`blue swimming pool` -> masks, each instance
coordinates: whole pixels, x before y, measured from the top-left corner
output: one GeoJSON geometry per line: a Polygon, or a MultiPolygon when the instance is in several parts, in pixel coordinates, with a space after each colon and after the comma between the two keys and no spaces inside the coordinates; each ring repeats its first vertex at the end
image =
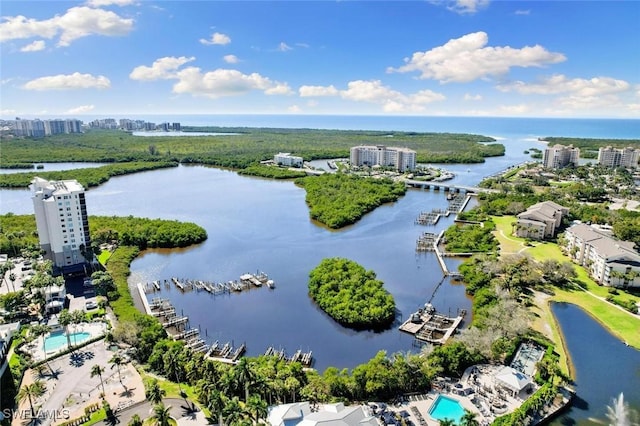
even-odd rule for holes
{"type": "Polygon", "coordinates": [[[455,421],[458,425],[465,413],[464,409],[457,400],[441,395],[438,396],[429,410],[429,415],[437,420],[449,419],[455,421]]]}
{"type": "MultiPolygon", "coordinates": [[[[46,336],[44,344],[45,348],[45,352],[54,352],[59,350],[67,345],[67,335],[63,332],[57,332],[55,333],[51,333],[47,338],[46,336]]],[[[69,338],[72,344],[78,344],[86,340],[90,337],[90,333],[86,332],[77,332],[69,334],[69,338]]]]}

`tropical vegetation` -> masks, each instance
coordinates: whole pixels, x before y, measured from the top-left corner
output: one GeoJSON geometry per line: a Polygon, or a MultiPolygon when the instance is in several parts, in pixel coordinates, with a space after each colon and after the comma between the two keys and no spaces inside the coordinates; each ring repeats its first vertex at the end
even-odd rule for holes
{"type": "Polygon", "coordinates": [[[312,176],[296,179],[295,183],[306,190],[306,202],[310,210],[310,217],[331,228],[336,229],[356,222],[365,214],[385,203],[395,201],[405,194],[406,190],[405,185],[401,182],[395,182],[389,179],[373,179],[339,173],[329,173],[318,176],[312,176]]]}
{"type": "Polygon", "coordinates": [[[395,318],[395,302],[392,295],[385,289],[382,282],[376,279],[374,271],[366,271],[365,268],[353,261],[342,258],[328,258],[323,260],[309,273],[309,294],[319,307],[339,323],[346,326],[357,328],[376,328],[385,327],[392,323],[395,318]]]}
{"type": "Polygon", "coordinates": [[[18,173],[4,174],[0,174],[0,187],[20,188],[27,187],[36,176],[48,180],[64,180],[75,179],[86,188],[94,187],[106,182],[112,177],[170,167],[175,167],[179,164],[173,161],[158,161],[156,162],[138,162],[118,163],[106,165],[99,167],[81,168],[63,171],[41,171],[18,173]]]}

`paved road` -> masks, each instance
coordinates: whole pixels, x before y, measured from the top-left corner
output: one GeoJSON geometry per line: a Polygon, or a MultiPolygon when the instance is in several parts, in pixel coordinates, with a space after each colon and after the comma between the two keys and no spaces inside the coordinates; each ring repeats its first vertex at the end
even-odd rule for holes
{"type": "MultiPolygon", "coordinates": [[[[201,426],[209,424],[201,411],[192,411],[188,406],[191,402],[187,403],[184,399],[170,398],[165,398],[163,401],[164,405],[171,407],[170,412],[172,417],[178,421],[179,426],[201,426]]],[[[138,414],[142,420],[149,418],[152,414],[152,405],[149,401],[144,401],[117,412],[114,420],[104,420],[98,425],[103,426],[127,425],[134,415],[138,414]]]]}

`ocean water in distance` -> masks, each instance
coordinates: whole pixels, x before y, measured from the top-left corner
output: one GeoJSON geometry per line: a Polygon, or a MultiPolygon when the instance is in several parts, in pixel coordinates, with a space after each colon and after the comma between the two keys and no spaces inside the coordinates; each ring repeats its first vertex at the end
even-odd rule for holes
{"type": "MultiPolygon", "coordinates": [[[[534,138],[551,136],[566,137],[629,139],[640,139],[640,119],[581,119],[484,117],[403,116],[389,115],[377,115],[373,116],[355,115],[223,115],[189,115],[185,114],[167,115],[151,115],[111,116],[115,119],[123,118],[140,119],[156,123],[169,122],[180,122],[182,126],[256,127],[269,128],[296,128],[319,129],[400,131],[470,133],[498,137],[527,137],[534,138]]],[[[104,116],[82,117],[85,122],[98,118],[108,118],[104,116]]]]}

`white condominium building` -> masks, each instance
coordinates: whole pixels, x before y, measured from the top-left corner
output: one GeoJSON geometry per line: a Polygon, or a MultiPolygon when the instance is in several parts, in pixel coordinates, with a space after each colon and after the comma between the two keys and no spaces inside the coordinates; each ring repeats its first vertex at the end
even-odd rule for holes
{"type": "Polygon", "coordinates": [[[350,148],[350,164],[355,167],[366,166],[379,166],[392,167],[401,172],[413,170],[416,168],[416,152],[407,148],[389,147],[382,145],[368,146],[364,145],[350,148]]]}
{"type": "Polygon", "coordinates": [[[86,250],[91,250],[89,228],[84,189],[76,180],[50,181],[37,177],[32,180],[31,187],[35,213],[37,229],[41,247],[44,252],[44,257],[53,261],[54,265],[64,269],[71,266],[85,263],[85,259],[82,253],[86,250]]]}
{"type": "Polygon", "coordinates": [[[543,159],[543,167],[550,169],[557,169],[565,167],[569,165],[578,166],[580,156],[580,152],[579,148],[575,148],[571,145],[567,146],[557,144],[551,147],[547,147],[544,152],[543,159]]]}
{"type": "Polygon", "coordinates": [[[638,167],[640,156],[640,149],[636,149],[629,147],[620,149],[609,146],[607,147],[600,147],[598,155],[598,163],[603,166],[608,167],[619,167],[634,168],[638,167]]]}
{"type": "Polygon", "coordinates": [[[586,268],[589,272],[592,278],[600,284],[605,286],[628,287],[640,287],[640,254],[634,250],[632,242],[616,240],[611,233],[586,224],[580,223],[572,226],[566,230],[565,235],[566,249],[572,260],[586,268]]]}
{"type": "Polygon", "coordinates": [[[287,166],[292,167],[303,167],[303,158],[298,156],[293,156],[289,153],[279,153],[274,156],[274,162],[279,165],[287,166]]]}

